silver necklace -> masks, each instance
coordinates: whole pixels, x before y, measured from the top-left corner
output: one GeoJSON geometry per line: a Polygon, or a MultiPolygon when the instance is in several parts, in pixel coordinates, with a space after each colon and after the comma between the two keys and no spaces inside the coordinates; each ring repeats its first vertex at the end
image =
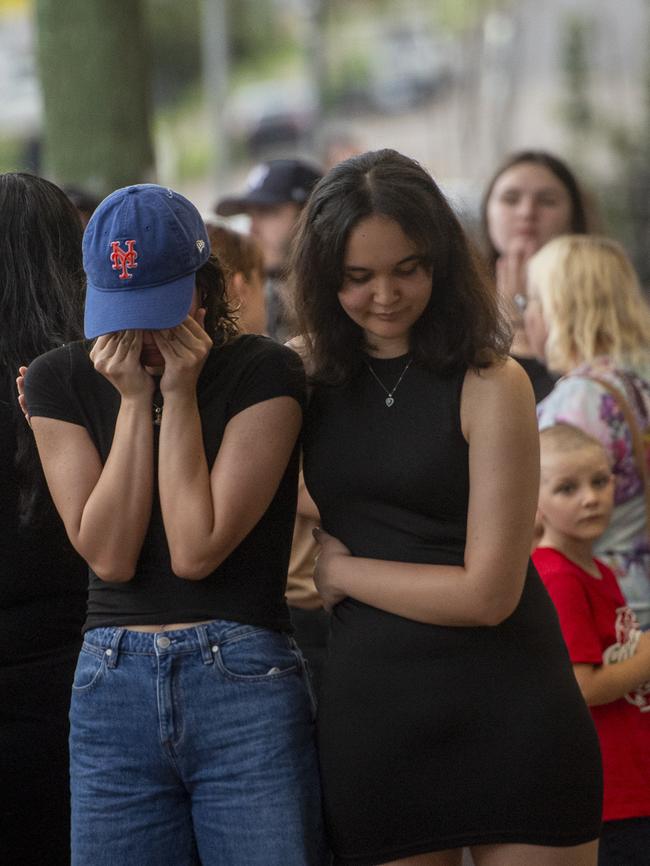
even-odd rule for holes
{"type": "Polygon", "coordinates": [[[390,391],[376,373],[370,363],[366,360],[368,368],[372,375],[387,395],[385,399],[385,405],[388,407],[392,407],[395,401],[393,396],[400,384],[404,376],[412,363],[413,359],[410,358],[401,373],[397,381],[390,391]]]}
{"type": "Polygon", "coordinates": [[[163,399],[157,387],[152,397],[152,421],[155,426],[159,426],[161,425],[163,410],[163,399]]]}

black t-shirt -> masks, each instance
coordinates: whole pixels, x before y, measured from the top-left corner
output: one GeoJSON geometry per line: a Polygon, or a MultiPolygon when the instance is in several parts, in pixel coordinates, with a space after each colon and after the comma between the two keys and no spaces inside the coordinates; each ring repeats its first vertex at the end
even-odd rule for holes
{"type": "MultiPolygon", "coordinates": [[[[199,582],[182,579],[173,574],[156,487],[151,517],[134,578],[126,583],[103,582],[90,570],[89,604],[85,629],[108,625],[152,624],[220,618],[280,629],[291,628],[284,593],[296,503],[298,452],[297,446],[274,498],[260,521],[230,556],[211,574],[199,582]]],[[[254,404],[280,396],[291,396],[304,406],[305,393],[304,372],[297,354],[265,337],[244,334],[228,345],[211,350],[196,387],[208,467],[212,467],[228,421],[236,414],[254,404]]],[[[30,366],[24,387],[31,416],[45,416],[86,427],[104,464],[109,455],[120,402],[119,392],[100,374],[95,371],[88,356],[89,344],[73,343],[41,356],[30,366]]],[[[157,457],[157,427],[153,446],[157,457]]]]}

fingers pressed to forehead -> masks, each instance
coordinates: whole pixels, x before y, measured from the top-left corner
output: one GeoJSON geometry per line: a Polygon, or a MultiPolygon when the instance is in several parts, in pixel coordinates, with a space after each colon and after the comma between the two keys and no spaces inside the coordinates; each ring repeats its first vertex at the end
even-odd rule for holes
{"type": "Polygon", "coordinates": [[[182,324],[173,329],[173,340],[188,348],[193,348],[202,343],[201,336],[205,333],[202,329],[196,330],[197,329],[191,330],[184,322],[182,324]]]}
{"type": "Polygon", "coordinates": [[[204,329],[200,323],[193,317],[189,316],[177,327],[183,327],[187,328],[190,332],[197,336],[201,336],[204,332],[204,329]]]}
{"type": "Polygon", "coordinates": [[[163,331],[151,331],[152,336],[155,344],[163,356],[164,357],[170,357],[177,354],[175,347],[176,339],[171,339],[171,335],[169,331],[165,330],[163,331]]]}
{"type": "Polygon", "coordinates": [[[110,332],[112,333],[103,334],[98,337],[94,342],[93,349],[100,350],[106,347],[109,342],[119,336],[120,332],[110,332]]]}

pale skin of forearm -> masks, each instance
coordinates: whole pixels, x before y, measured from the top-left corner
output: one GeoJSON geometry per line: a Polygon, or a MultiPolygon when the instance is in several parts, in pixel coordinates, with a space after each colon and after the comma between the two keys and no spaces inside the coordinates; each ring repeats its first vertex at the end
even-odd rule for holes
{"type": "Polygon", "coordinates": [[[32,425],[48,486],[72,544],[99,577],[109,582],[124,582],[133,577],[150,518],[153,492],[153,438],[151,414],[151,386],[146,380],[144,370],[133,378],[129,365],[139,353],[140,345],[135,331],[118,346],[119,337],[99,339],[96,345],[103,354],[96,362],[100,369],[107,356],[113,365],[107,377],[119,382],[122,389],[120,406],[110,452],[104,465],[86,429],[74,424],[47,418],[32,418],[32,425]],[[123,346],[126,354],[114,361],[123,346]]]}
{"type": "Polygon", "coordinates": [[[595,666],[587,664],[573,664],[574,673],[586,703],[591,706],[596,706],[610,703],[623,697],[630,692],[650,681],[650,633],[646,632],[641,635],[635,654],[631,658],[612,664],[606,664],[595,666]]]}
{"type": "Polygon", "coordinates": [[[159,347],[165,358],[165,372],[160,383],[165,402],[160,434],[158,484],[162,512],[174,573],[179,577],[197,580],[206,577],[236,548],[261,518],[271,502],[288,464],[299,432],[302,416],[298,403],[290,397],[278,397],[253,405],[235,415],[228,423],[213,468],[209,470],[203,447],[201,423],[196,398],[196,381],[209,347],[198,325],[187,321],[175,331],[173,347],[161,337],[159,347]]]}
{"type": "Polygon", "coordinates": [[[347,596],[395,614],[421,622],[449,626],[496,625],[512,613],[519,601],[526,573],[536,507],[539,466],[537,429],[532,391],[526,375],[513,360],[479,374],[468,372],[464,383],[461,410],[461,425],[469,447],[470,492],[464,565],[454,566],[391,562],[350,556],[345,545],[323,532],[319,533],[321,548],[316,577],[317,585],[329,608],[347,596]]]}

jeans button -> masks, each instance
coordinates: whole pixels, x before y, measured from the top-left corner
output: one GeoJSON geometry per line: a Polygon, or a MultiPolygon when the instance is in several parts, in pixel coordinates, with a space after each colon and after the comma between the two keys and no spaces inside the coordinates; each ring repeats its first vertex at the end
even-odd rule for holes
{"type": "Polygon", "coordinates": [[[157,645],[159,649],[167,649],[171,645],[171,641],[168,637],[164,636],[157,637],[157,645]]]}

